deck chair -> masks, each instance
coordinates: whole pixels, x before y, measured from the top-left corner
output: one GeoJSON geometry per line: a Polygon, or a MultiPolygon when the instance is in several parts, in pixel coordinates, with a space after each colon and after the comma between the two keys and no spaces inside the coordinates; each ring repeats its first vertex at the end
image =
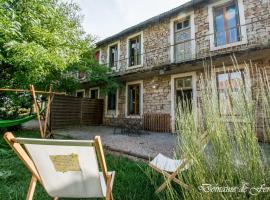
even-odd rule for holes
{"type": "Polygon", "coordinates": [[[94,140],[57,140],[41,139],[19,138],[15,138],[12,133],[9,132],[4,135],[4,138],[32,174],[32,178],[30,184],[27,195],[26,200],[32,200],[34,194],[36,183],[39,182],[50,196],[55,200],[62,198],[106,198],[106,200],[110,200],[113,198],[112,193],[112,188],[114,180],[115,172],[108,172],[105,159],[100,137],[96,136],[94,140]],[[99,166],[102,170],[100,173],[99,166]]]}
{"type": "MultiPolygon", "coordinates": [[[[173,181],[186,189],[191,189],[191,186],[188,185],[179,179],[177,177],[178,174],[188,169],[193,162],[192,160],[188,159],[188,156],[184,154],[184,155],[181,160],[175,160],[168,157],[160,153],[150,162],[149,161],[149,166],[158,172],[164,175],[166,178],[165,182],[154,192],[158,193],[165,189],[171,181],[173,181]]],[[[201,135],[199,143],[201,141],[203,146],[202,150],[202,152],[207,145],[208,141],[207,133],[203,133],[205,134],[201,135]]]]}

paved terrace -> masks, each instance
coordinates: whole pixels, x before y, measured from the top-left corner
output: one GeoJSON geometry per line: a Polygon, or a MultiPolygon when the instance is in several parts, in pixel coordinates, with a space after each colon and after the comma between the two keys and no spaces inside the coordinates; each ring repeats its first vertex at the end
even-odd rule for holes
{"type": "MultiPolygon", "coordinates": [[[[139,136],[131,136],[122,134],[118,134],[119,130],[117,128],[116,134],[113,134],[114,130],[112,127],[100,126],[72,126],[74,127],[69,127],[64,130],[56,130],[52,132],[57,135],[69,136],[75,139],[93,139],[97,135],[101,136],[102,142],[105,147],[110,150],[132,155],[138,157],[149,159],[149,157],[155,157],[158,153],[162,153],[170,157],[173,157],[174,148],[176,145],[176,137],[169,133],[160,133],[148,132],[148,134],[143,134],[139,136]]],[[[33,121],[26,123],[23,127],[24,129],[33,130],[38,129],[37,121],[33,121]]]]}
{"type": "MultiPolygon", "coordinates": [[[[131,155],[131,156],[139,158],[147,159],[155,157],[159,153],[161,153],[172,158],[174,153],[174,149],[176,145],[177,140],[175,136],[169,133],[160,133],[148,132],[148,134],[144,134],[139,136],[131,136],[120,134],[113,134],[114,130],[112,127],[100,126],[74,126],[72,127],[68,127],[64,130],[56,130],[52,133],[56,134],[56,137],[67,136],[71,137],[75,139],[93,139],[97,135],[101,136],[102,142],[106,149],[123,154],[131,155]]],[[[262,149],[266,158],[266,162],[270,165],[270,144],[260,143],[262,149]]],[[[23,129],[26,130],[38,130],[38,124],[36,120],[34,120],[24,124],[23,129]]],[[[209,145],[207,150],[211,151],[211,145],[209,145]]],[[[116,133],[120,132],[118,129],[116,133]]]]}

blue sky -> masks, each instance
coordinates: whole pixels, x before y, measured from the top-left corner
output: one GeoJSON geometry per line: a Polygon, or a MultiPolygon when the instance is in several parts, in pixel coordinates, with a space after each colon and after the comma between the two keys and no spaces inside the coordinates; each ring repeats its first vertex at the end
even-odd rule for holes
{"type": "Polygon", "coordinates": [[[88,33],[96,36],[100,39],[103,39],[119,32],[122,30],[161,13],[169,10],[189,1],[190,0],[72,0],[79,4],[81,8],[81,13],[84,17],[83,20],[83,24],[84,30],[88,33]]]}

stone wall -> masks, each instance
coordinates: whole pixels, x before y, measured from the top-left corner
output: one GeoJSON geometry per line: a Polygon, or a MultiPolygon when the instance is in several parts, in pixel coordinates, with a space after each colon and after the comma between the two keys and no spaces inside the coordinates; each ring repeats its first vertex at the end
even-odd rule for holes
{"type": "Polygon", "coordinates": [[[143,82],[144,88],[144,94],[143,98],[144,100],[143,109],[144,113],[163,113],[170,114],[171,110],[171,85],[170,87],[171,76],[167,75],[168,76],[159,76],[148,79],[144,79],[144,84],[143,82]]]}
{"type": "MultiPolygon", "coordinates": [[[[204,3],[200,4],[194,7],[194,12],[196,55],[197,59],[225,53],[229,52],[233,52],[241,50],[245,50],[251,47],[265,45],[269,45],[270,23],[270,5],[269,0],[243,0],[245,11],[244,11],[247,34],[248,43],[246,44],[236,46],[213,51],[210,51],[210,37],[214,37],[209,35],[209,26],[208,5],[210,4],[204,3]],[[267,19],[269,20],[260,21],[260,20],[267,19]]],[[[177,16],[170,16],[172,17],[162,19],[140,30],[135,31],[129,35],[123,36],[112,42],[120,41],[120,71],[124,73],[128,71],[140,71],[142,68],[132,69],[127,67],[127,46],[128,36],[141,32],[143,33],[143,46],[144,52],[143,63],[143,69],[170,64],[171,60],[170,57],[170,21],[177,16]]],[[[109,44],[106,44],[101,47],[101,59],[103,63],[107,63],[107,50],[109,44]]],[[[182,14],[189,11],[185,11],[180,14],[182,14]]],[[[216,1],[209,1],[210,3],[216,1]]]]}

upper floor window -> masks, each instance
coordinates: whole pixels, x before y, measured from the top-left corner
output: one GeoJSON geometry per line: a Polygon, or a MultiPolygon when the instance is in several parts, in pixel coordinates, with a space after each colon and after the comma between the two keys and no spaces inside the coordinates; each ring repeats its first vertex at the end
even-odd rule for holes
{"type": "Polygon", "coordinates": [[[210,46],[210,50],[212,51],[244,44],[247,43],[247,35],[245,17],[244,7],[243,0],[218,0],[208,5],[209,25],[210,46]]]}
{"type": "Polygon", "coordinates": [[[213,9],[214,25],[214,29],[215,45],[216,47],[225,45],[241,41],[241,31],[239,13],[238,8],[237,1],[229,1],[229,2],[221,6],[216,7],[213,9]]]}
{"type": "Polygon", "coordinates": [[[100,61],[100,51],[96,51],[95,56],[96,61],[99,63],[100,61]]]}
{"type": "Polygon", "coordinates": [[[191,31],[191,23],[190,16],[187,17],[174,22],[174,54],[175,60],[176,62],[180,62],[191,58],[192,54],[192,50],[191,31]]]}
{"type": "Polygon", "coordinates": [[[141,65],[142,60],[141,59],[141,54],[142,56],[141,50],[142,46],[141,48],[141,35],[139,35],[130,39],[129,40],[129,66],[134,66],[141,65]]]}
{"type": "Polygon", "coordinates": [[[79,80],[84,80],[86,77],[86,73],[84,72],[78,72],[77,77],[79,80]]]}
{"type": "Polygon", "coordinates": [[[117,67],[118,61],[118,45],[116,44],[109,47],[109,67],[117,67]]]}

